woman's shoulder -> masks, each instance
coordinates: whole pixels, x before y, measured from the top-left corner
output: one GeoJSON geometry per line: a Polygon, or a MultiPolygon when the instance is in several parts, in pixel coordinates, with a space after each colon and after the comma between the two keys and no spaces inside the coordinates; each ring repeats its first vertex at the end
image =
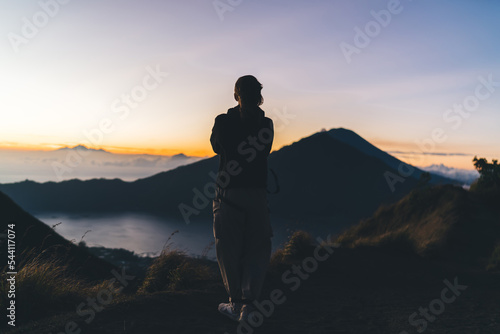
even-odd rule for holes
{"type": "Polygon", "coordinates": [[[235,108],[231,108],[225,113],[219,114],[216,118],[215,120],[218,121],[224,121],[236,116],[238,116],[238,107],[233,107],[235,108]]]}
{"type": "Polygon", "coordinates": [[[266,124],[266,126],[272,129],[274,125],[273,126],[273,122],[272,119],[268,117],[264,117],[264,124],[266,124]]]}

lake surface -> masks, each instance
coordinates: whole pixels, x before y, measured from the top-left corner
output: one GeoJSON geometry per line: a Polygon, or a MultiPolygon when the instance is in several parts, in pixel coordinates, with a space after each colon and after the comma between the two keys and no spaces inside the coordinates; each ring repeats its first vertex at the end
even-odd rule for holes
{"type": "MultiPolygon", "coordinates": [[[[158,255],[167,243],[171,244],[170,247],[185,251],[187,254],[197,256],[205,252],[208,258],[215,259],[215,250],[213,246],[214,239],[211,220],[197,222],[188,225],[183,222],[142,214],[102,215],[80,215],[58,214],[37,214],[37,218],[49,226],[57,225],[54,230],[69,240],[74,240],[77,244],[82,238],[88,246],[103,246],[109,248],[123,248],[141,255],[158,255]],[[178,233],[169,238],[176,230],[178,233]]],[[[273,224],[274,235],[273,242],[273,249],[275,249],[287,239],[288,233],[285,229],[274,226],[283,224],[273,224]]]]}

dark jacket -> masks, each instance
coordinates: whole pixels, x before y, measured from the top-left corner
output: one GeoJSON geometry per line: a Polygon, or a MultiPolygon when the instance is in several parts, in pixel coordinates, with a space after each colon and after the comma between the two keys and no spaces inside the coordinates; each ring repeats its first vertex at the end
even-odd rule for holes
{"type": "Polygon", "coordinates": [[[220,158],[219,170],[217,184],[223,188],[267,188],[267,158],[270,153],[274,136],[273,123],[271,119],[266,117],[264,111],[259,108],[257,118],[250,120],[242,120],[240,116],[239,107],[238,106],[228,110],[227,114],[221,114],[216,117],[210,140],[214,151],[220,158]]]}

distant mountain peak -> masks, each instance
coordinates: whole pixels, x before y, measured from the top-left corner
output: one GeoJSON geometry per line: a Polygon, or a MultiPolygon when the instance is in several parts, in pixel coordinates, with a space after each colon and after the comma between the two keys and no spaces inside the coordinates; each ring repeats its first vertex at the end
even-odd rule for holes
{"type": "Polygon", "coordinates": [[[83,151],[87,151],[102,152],[109,153],[109,152],[102,149],[97,149],[89,148],[84,145],[79,144],[79,145],[72,147],[67,146],[56,150],[56,151],[67,150],[83,151]]]}
{"type": "Polygon", "coordinates": [[[376,156],[380,158],[380,154],[387,154],[373,145],[355,132],[349,129],[343,128],[334,128],[326,132],[326,133],[333,138],[351,146],[370,156],[376,156]]]}
{"type": "Polygon", "coordinates": [[[351,133],[355,134],[355,132],[349,129],[343,128],[344,127],[340,127],[338,128],[333,128],[327,131],[328,132],[340,132],[351,133]]]}
{"type": "MultiPolygon", "coordinates": [[[[399,170],[400,166],[405,163],[375,146],[352,130],[343,128],[334,128],[326,132],[329,136],[354,148],[369,156],[379,159],[395,170],[399,170]]],[[[439,182],[448,183],[455,180],[450,179],[444,180],[442,179],[447,177],[442,175],[434,174],[434,179],[439,182]]],[[[423,171],[416,167],[411,177],[418,179],[423,171]]]]}
{"type": "Polygon", "coordinates": [[[331,136],[337,139],[341,137],[347,139],[362,139],[362,140],[367,142],[367,141],[355,132],[352,130],[341,127],[339,128],[333,128],[327,131],[326,132],[331,136]]]}

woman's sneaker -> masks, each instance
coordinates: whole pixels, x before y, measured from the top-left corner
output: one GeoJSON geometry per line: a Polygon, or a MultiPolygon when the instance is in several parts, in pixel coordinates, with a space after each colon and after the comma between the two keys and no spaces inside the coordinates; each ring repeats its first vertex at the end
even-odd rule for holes
{"type": "Polygon", "coordinates": [[[234,321],[238,321],[240,317],[242,306],[240,303],[234,303],[230,302],[228,303],[223,303],[219,304],[218,309],[219,312],[234,321]]]}

